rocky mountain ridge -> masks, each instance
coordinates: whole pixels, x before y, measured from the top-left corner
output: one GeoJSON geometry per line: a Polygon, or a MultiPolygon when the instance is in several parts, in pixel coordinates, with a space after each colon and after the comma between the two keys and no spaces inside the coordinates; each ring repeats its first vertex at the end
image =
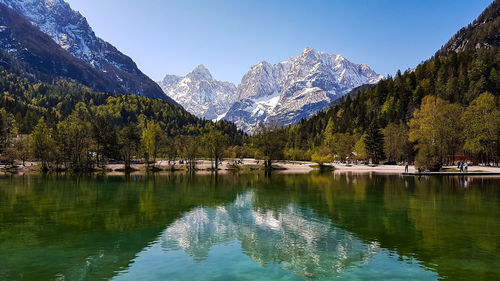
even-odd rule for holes
{"type": "MultiPolygon", "coordinates": [[[[159,83],[167,94],[187,109],[201,117],[209,119],[215,118],[234,122],[240,128],[251,133],[259,123],[277,122],[281,125],[295,124],[303,118],[308,118],[357,87],[367,84],[375,84],[384,77],[376,73],[366,65],[353,63],[341,56],[317,51],[311,48],[305,48],[301,55],[273,65],[267,62],[262,61],[252,67],[243,77],[240,84],[236,87],[227,84],[226,91],[221,91],[214,87],[189,87],[184,79],[177,76],[167,75],[164,80],[159,83]],[[209,108],[218,108],[216,111],[209,108]]],[[[200,85],[211,85],[209,81],[215,81],[211,75],[199,75],[188,81],[200,85]]]]}
{"type": "MultiPolygon", "coordinates": [[[[352,63],[340,55],[331,54],[316,51],[310,48],[305,48],[301,55],[276,65],[276,77],[285,77],[280,82],[280,96],[276,104],[272,110],[265,112],[262,116],[258,116],[260,112],[257,115],[258,119],[262,119],[265,114],[264,122],[274,121],[281,125],[297,124],[302,118],[308,118],[317,112],[328,106],[333,101],[342,97],[354,88],[364,84],[374,84],[383,78],[365,65],[352,63]]],[[[258,123],[254,122],[248,122],[254,129],[258,123]]]]}
{"type": "Polygon", "coordinates": [[[435,55],[437,57],[443,57],[453,53],[457,53],[461,51],[495,47],[500,45],[500,35],[498,31],[500,30],[500,0],[494,0],[480,15],[480,16],[467,26],[460,29],[435,55]]]}
{"type": "MultiPolygon", "coordinates": [[[[133,60],[119,51],[111,44],[97,37],[85,18],[78,12],[72,10],[69,4],[62,0],[0,0],[0,4],[3,4],[23,16],[42,32],[46,34],[58,45],[75,58],[97,71],[93,74],[100,76],[97,80],[106,80],[106,86],[95,88],[93,83],[87,83],[87,79],[81,79],[77,81],[96,90],[116,93],[135,94],[155,98],[160,98],[171,101],[162,91],[157,84],[140,71],[133,60]]],[[[45,69],[45,76],[60,76],[74,79],[75,74],[61,75],[65,73],[55,71],[51,74],[50,69],[45,69]]]]}

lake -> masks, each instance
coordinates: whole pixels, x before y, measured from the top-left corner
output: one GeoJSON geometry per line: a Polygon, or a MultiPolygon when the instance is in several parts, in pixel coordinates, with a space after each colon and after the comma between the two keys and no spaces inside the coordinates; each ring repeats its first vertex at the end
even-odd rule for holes
{"type": "Polygon", "coordinates": [[[38,176],[0,176],[0,280],[311,280],[498,280],[500,275],[500,178],[485,178],[433,177],[420,179],[395,175],[311,173],[296,175],[274,174],[269,177],[259,174],[233,175],[198,175],[172,174],[149,176],[38,176]]]}

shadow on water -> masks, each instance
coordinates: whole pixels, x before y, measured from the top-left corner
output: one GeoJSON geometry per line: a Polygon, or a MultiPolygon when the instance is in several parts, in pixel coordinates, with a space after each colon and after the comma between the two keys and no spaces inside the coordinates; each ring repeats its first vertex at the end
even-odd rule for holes
{"type": "Polygon", "coordinates": [[[449,280],[494,280],[500,273],[494,265],[500,263],[500,199],[499,180],[484,178],[434,177],[420,179],[395,176],[313,173],[304,175],[262,174],[234,175],[194,175],[173,173],[162,175],[151,174],[119,176],[92,175],[88,176],[51,175],[43,176],[0,176],[0,252],[8,254],[0,254],[0,280],[43,280],[61,278],[68,280],[88,280],[107,279],[125,274],[140,262],[140,257],[156,245],[165,252],[183,251],[200,263],[208,262],[209,251],[232,241],[239,241],[243,253],[259,265],[276,264],[298,276],[309,278],[327,276],[337,269],[352,269],[380,254],[376,249],[380,249],[409,262],[413,260],[449,280]]]}

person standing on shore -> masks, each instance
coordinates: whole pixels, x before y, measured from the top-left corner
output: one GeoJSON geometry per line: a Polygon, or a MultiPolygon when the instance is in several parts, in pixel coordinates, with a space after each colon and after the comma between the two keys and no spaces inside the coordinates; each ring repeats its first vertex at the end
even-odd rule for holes
{"type": "Polygon", "coordinates": [[[468,163],[466,162],[465,161],[464,168],[465,173],[468,173],[468,163]]]}
{"type": "Polygon", "coordinates": [[[460,172],[463,173],[464,169],[463,171],[464,167],[463,162],[460,162],[459,167],[460,165],[460,172]]]}
{"type": "Polygon", "coordinates": [[[405,173],[408,173],[408,162],[405,162],[405,173]]]}

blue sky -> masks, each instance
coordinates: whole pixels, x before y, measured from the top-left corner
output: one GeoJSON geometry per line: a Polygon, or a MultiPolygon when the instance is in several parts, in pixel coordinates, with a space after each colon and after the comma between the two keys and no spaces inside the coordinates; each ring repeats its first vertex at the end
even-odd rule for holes
{"type": "Polygon", "coordinates": [[[251,1],[229,0],[68,0],[74,10],[80,11],[87,19],[98,36],[113,44],[120,50],[134,59],[142,71],[155,80],[160,80],[166,73],[184,75],[200,64],[206,65],[216,79],[238,83],[251,66],[262,60],[275,63],[300,54],[304,47],[308,46],[318,50],[342,55],[353,62],[367,64],[380,74],[394,74],[397,70],[412,68],[429,57],[457,31],[475,19],[492,1],[488,0],[341,0],[255,0],[251,1]]]}

